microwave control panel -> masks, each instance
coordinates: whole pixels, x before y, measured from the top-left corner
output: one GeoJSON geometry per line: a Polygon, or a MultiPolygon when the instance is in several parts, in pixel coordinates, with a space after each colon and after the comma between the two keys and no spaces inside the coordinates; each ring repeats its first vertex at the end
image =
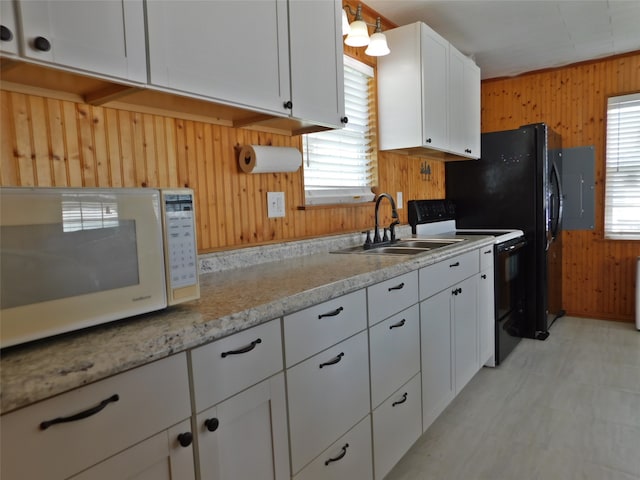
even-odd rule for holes
{"type": "Polygon", "coordinates": [[[194,195],[191,189],[177,189],[175,190],[162,190],[162,205],[165,239],[165,263],[168,292],[168,304],[170,305],[199,298],[198,264],[195,229],[194,195]]]}

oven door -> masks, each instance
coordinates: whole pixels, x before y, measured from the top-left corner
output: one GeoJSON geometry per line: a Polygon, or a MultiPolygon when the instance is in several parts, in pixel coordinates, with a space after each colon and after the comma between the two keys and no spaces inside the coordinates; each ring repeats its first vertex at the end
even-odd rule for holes
{"type": "Polygon", "coordinates": [[[512,351],[523,336],[526,306],[525,301],[524,277],[522,269],[524,248],[527,244],[523,236],[516,239],[496,245],[495,266],[495,301],[496,323],[496,362],[497,366],[512,351]]]}

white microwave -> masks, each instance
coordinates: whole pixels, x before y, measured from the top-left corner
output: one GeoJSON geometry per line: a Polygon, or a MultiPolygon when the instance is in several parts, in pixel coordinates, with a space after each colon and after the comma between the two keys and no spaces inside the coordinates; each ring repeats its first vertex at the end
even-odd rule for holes
{"type": "Polygon", "coordinates": [[[194,193],[189,189],[114,188],[57,188],[1,187],[0,192],[0,348],[6,347],[164,308],[171,305],[199,298],[200,293],[195,228],[194,193]]]}

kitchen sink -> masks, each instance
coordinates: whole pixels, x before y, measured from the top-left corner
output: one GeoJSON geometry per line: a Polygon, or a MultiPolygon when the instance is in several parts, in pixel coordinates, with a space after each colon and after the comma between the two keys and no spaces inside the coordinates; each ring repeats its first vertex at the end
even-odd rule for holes
{"type": "Polygon", "coordinates": [[[408,240],[400,240],[394,245],[397,246],[417,248],[424,248],[431,249],[444,247],[452,245],[465,239],[412,239],[408,240]]]}
{"type": "Polygon", "coordinates": [[[372,255],[414,255],[427,252],[431,250],[452,245],[465,239],[409,239],[407,240],[399,240],[392,244],[366,249],[361,245],[351,247],[337,251],[331,252],[332,253],[367,254],[372,255]]]}

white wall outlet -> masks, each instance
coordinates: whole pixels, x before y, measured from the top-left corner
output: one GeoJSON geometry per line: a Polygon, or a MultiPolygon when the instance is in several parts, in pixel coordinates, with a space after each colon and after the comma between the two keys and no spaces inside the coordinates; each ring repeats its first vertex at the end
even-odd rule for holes
{"type": "Polygon", "coordinates": [[[285,196],[284,192],[267,192],[267,196],[268,218],[276,218],[285,216],[285,196]]]}
{"type": "Polygon", "coordinates": [[[396,205],[397,209],[402,209],[403,207],[403,192],[397,192],[396,199],[396,205]]]}

